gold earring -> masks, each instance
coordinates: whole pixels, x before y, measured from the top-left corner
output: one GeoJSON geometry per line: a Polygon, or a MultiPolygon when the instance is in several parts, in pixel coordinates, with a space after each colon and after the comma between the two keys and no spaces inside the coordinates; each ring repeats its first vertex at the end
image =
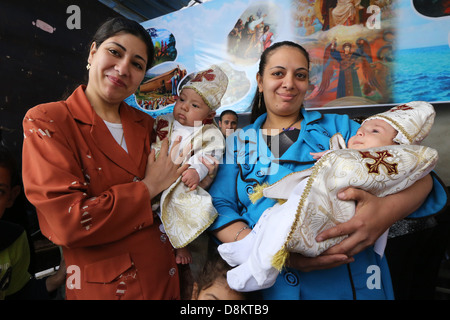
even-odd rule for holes
{"type": "Polygon", "coordinates": [[[262,109],[261,108],[261,102],[262,92],[259,92],[258,105],[258,110],[262,109]]]}
{"type": "Polygon", "coordinates": [[[86,66],[86,69],[89,70],[90,70],[91,65],[89,62],[86,66]]]}

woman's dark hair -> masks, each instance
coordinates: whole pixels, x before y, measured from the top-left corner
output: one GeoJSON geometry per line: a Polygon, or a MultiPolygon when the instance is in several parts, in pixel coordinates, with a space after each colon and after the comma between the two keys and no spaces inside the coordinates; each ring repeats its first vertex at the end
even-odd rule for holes
{"type": "Polygon", "coordinates": [[[137,37],[142,40],[145,44],[147,48],[148,61],[147,62],[146,71],[152,67],[154,60],[154,48],[152,40],[150,35],[138,22],[122,17],[117,17],[109,20],[104,23],[99,27],[94,36],[92,42],[96,43],[97,48],[107,39],[119,33],[124,33],[131,34],[137,37]]]}
{"type": "MultiPolygon", "coordinates": [[[[284,41],[275,43],[266,49],[264,51],[261,56],[259,65],[258,74],[262,77],[268,60],[271,55],[278,49],[286,46],[294,48],[300,50],[305,57],[307,61],[309,70],[310,65],[310,61],[309,54],[302,46],[294,42],[290,41],[284,41]]],[[[264,101],[264,97],[263,93],[259,93],[258,86],[251,104],[251,117],[250,122],[253,123],[259,116],[267,112],[266,106],[264,101]]]]}

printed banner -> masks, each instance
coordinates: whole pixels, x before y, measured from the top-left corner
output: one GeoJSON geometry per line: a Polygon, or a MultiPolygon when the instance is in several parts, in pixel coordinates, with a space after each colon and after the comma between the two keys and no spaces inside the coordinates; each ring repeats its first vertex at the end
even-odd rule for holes
{"type": "Polygon", "coordinates": [[[217,63],[229,76],[229,85],[218,114],[228,108],[240,113],[250,112],[250,104],[256,90],[256,76],[260,54],[275,41],[292,40],[304,46],[311,55],[310,86],[305,103],[306,108],[362,107],[403,103],[414,100],[424,100],[430,102],[450,102],[450,1],[403,0],[298,0],[254,1],[213,0],[200,5],[188,8],[142,23],[151,35],[156,49],[155,66],[147,72],[145,79],[136,93],[127,99],[128,103],[154,116],[171,112],[178,95],[178,88],[190,74],[217,63]]]}

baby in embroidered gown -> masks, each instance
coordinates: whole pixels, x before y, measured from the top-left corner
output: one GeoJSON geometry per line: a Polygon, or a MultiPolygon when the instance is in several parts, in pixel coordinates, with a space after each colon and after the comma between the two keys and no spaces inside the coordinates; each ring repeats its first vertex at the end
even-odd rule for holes
{"type": "MultiPolygon", "coordinates": [[[[432,104],[419,101],[415,101],[393,108],[385,112],[367,118],[354,136],[349,139],[347,147],[342,136],[336,133],[330,140],[330,151],[318,154],[312,154],[315,159],[321,157],[312,168],[299,172],[291,173],[271,186],[262,186],[261,196],[275,199],[279,202],[264,212],[250,234],[243,239],[235,242],[221,244],[218,249],[223,259],[233,266],[237,266],[228,272],[227,280],[231,288],[238,291],[251,291],[263,289],[272,286],[285,262],[289,252],[296,252],[306,256],[317,256],[346,237],[338,237],[320,242],[315,240],[320,232],[348,220],[354,215],[355,205],[353,201],[337,200],[337,192],[347,187],[360,188],[380,197],[405,189],[431,172],[438,160],[437,150],[418,145],[428,134],[434,121],[435,113],[432,104]]],[[[379,255],[383,256],[387,235],[387,230],[375,244],[374,249],[379,255]]]]}
{"type": "Polygon", "coordinates": [[[221,100],[226,91],[228,84],[228,76],[217,66],[213,65],[208,69],[197,73],[182,87],[179,97],[171,114],[159,116],[155,122],[156,140],[152,145],[158,155],[163,138],[168,137],[171,145],[178,137],[182,137],[180,148],[187,147],[191,149],[191,156],[187,161],[190,166],[175,183],[162,193],[160,201],[153,205],[155,212],[159,208],[159,214],[163,224],[163,228],[175,250],[177,263],[187,264],[191,262],[191,252],[185,247],[201,234],[214,220],[217,216],[217,212],[212,204],[211,197],[205,190],[198,186],[208,173],[208,168],[202,163],[201,158],[205,159],[209,156],[221,161],[225,147],[225,143],[222,133],[213,120],[217,109],[221,104],[221,100]]]}

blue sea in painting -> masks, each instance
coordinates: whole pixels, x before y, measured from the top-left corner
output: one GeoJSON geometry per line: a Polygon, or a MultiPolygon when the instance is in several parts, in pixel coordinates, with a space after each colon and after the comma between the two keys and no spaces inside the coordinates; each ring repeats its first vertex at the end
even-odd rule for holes
{"type": "Polygon", "coordinates": [[[409,101],[418,100],[433,102],[446,102],[450,101],[450,47],[447,45],[440,46],[400,50],[395,53],[396,66],[393,71],[393,97],[396,103],[401,103],[409,101]]]}

